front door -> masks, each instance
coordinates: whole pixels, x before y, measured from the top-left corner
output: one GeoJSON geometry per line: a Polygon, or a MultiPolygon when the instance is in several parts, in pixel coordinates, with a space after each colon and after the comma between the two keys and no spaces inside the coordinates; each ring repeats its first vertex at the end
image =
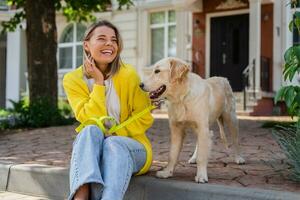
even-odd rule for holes
{"type": "Polygon", "coordinates": [[[0,109],[5,107],[5,103],[6,97],[5,93],[6,87],[6,36],[4,35],[0,35],[0,109]]]}
{"type": "Polygon", "coordinates": [[[241,15],[237,15],[221,17],[217,17],[211,18],[210,60],[210,76],[220,76],[228,78],[229,81],[234,91],[241,91],[243,88],[242,78],[242,74],[243,70],[247,67],[248,63],[249,37],[249,14],[243,14],[241,15]]]}

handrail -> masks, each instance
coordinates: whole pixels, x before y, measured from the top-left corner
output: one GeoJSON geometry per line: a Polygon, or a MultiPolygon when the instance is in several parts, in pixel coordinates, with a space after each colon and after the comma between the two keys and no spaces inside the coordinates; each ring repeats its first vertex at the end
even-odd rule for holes
{"type": "MultiPolygon", "coordinates": [[[[248,87],[249,83],[249,79],[250,71],[254,72],[253,73],[253,87],[255,87],[255,59],[253,59],[251,64],[250,62],[249,65],[244,69],[242,73],[243,75],[243,82],[244,86],[243,93],[243,107],[245,111],[246,109],[247,105],[247,101],[246,94],[247,96],[246,88],[248,87]]],[[[253,95],[255,99],[256,97],[255,90],[253,90],[253,95]]]]}

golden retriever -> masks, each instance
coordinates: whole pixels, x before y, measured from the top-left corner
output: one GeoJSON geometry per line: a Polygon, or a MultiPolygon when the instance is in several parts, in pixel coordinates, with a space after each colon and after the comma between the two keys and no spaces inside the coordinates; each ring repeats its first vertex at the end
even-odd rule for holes
{"type": "Polygon", "coordinates": [[[221,137],[227,148],[227,142],[224,131],[224,124],[227,124],[232,137],[236,163],[241,164],[245,162],[239,153],[238,134],[238,121],[236,115],[234,96],[230,85],[227,79],[222,77],[212,77],[207,79],[203,79],[199,76],[191,72],[187,63],[177,58],[172,58],[168,57],[159,61],[153,66],[153,71],[146,81],[141,84],[141,88],[149,92],[150,96],[153,100],[167,99],[168,107],[169,122],[171,133],[171,139],[169,157],[169,161],[166,167],[162,170],[157,172],[156,176],[160,178],[167,178],[172,176],[175,168],[182,145],[184,134],[184,129],[190,127],[197,136],[197,143],[195,151],[192,157],[189,161],[191,163],[197,163],[197,173],[194,181],[200,183],[204,183],[208,181],[207,172],[207,167],[208,159],[211,147],[211,135],[209,127],[216,119],[219,127],[221,137]]]}

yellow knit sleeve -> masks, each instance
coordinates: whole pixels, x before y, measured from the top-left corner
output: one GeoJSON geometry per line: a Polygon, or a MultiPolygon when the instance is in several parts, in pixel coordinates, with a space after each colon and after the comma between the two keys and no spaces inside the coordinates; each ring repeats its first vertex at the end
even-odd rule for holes
{"type": "Polygon", "coordinates": [[[82,123],[86,120],[92,117],[99,117],[107,115],[105,98],[105,86],[98,85],[94,84],[93,89],[90,94],[89,92],[84,84],[86,84],[80,78],[75,76],[69,73],[64,76],[63,81],[63,86],[68,100],[77,120],[82,123]]]}
{"type": "MultiPolygon", "coordinates": [[[[129,93],[129,104],[133,104],[129,107],[133,108],[131,109],[129,117],[135,115],[151,105],[151,102],[149,97],[147,93],[142,90],[139,86],[140,82],[140,80],[136,72],[134,71],[135,72],[131,74],[129,79],[131,83],[129,87],[130,92],[129,93]]],[[[140,134],[145,134],[146,130],[152,126],[154,120],[150,112],[149,112],[147,113],[141,117],[135,120],[131,123],[126,126],[125,128],[128,135],[129,136],[133,137],[140,134]]],[[[116,133],[122,135],[125,130],[119,130],[122,132],[118,133],[119,132],[116,133]]]]}

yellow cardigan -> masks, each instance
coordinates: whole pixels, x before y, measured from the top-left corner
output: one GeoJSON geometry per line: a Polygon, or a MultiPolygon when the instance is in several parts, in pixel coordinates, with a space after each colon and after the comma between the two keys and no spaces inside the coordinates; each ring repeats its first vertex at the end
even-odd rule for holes
{"type": "MultiPolygon", "coordinates": [[[[68,100],[77,120],[81,123],[92,117],[96,117],[107,116],[107,113],[105,97],[105,86],[94,84],[93,86],[93,90],[90,92],[86,83],[83,78],[83,69],[82,66],[66,74],[63,79],[63,84],[68,100]]],[[[151,104],[150,100],[147,94],[139,88],[140,81],[139,77],[133,67],[124,63],[120,68],[119,72],[112,77],[113,84],[120,101],[120,123],[124,122],[130,117],[142,111],[151,104]]],[[[146,162],[142,169],[136,174],[139,175],[147,172],[151,165],[152,161],[152,149],[151,144],[145,133],[148,128],[153,124],[153,118],[150,112],[140,118],[134,121],[125,127],[115,133],[119,136],[125,136],[133,138],[143,144],[146,150],[147,156],[146,162]]]]}

